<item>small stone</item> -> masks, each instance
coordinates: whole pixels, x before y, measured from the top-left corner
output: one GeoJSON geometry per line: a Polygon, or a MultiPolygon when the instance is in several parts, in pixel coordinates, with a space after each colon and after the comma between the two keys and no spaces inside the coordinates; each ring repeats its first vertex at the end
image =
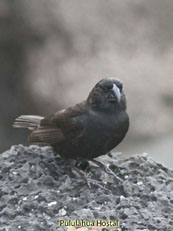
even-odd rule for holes
{"type": "Polygon", "coordinates": [[[65,216],[67,212],[66,211],[63,207],[62,209],[60,209],[58,214],[60,215],[58,216],[65,216]]]}
{"type": "Polygon", "coordinates": [[[126,198],[122,195],[120,197],[120,201],[126,198]]]}
{"type": "Polygon", "coordinates": [[[48,207],[52,206],[57,204],[57,202],[55,201],[48,203],[48,207]]]}
{"type": "Polygon", "coordinates": [[[137,185],[143,185],[143,183],[144,182],[141,181],[137,182],[137,185]]]}
{"type": "Polygon", "coordinates": [[[17,172],[13,171],[13,173],[12,171],[13,175],[17,175],[17,172]]]}

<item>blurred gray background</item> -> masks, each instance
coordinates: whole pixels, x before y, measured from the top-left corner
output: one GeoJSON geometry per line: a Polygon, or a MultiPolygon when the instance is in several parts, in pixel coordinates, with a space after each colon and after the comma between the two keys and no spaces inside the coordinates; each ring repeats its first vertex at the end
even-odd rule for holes
{"type": "Polygon", "coordinates": [[[23,143],[28,145],[26,139],[27,131],[13,129],[12,124],[16,116],[23,114],[33,114],[46,115],[79,102],[86,98],[90,90],[99,79],[106,77],[117,77],[123,81],[125,90],[128,97],[128,111],[131,123],[130,130],[126,138],[116,149],[128,155],[146,152],[153,156],[151,157],[173,168],[173,63],[173,0],[123,0],[69,0],[12,0],[0,0],[0,101],[1,105],[0,122],[0,148],[2,152],[7,149],[13,144],[23,143]]]}

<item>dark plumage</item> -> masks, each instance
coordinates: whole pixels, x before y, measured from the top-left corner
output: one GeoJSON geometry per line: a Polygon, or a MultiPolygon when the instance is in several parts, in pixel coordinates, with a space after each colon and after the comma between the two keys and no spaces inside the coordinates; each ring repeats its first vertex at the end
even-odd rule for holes
{"type": "Polygon", "coordinates": [[[57,112],[47,117],[33,116],[23,115],[17,118],[13,126],[19,128],[27,128],[33,131],[32,132],[29,137],[29,142],[41,145],[51,145],[54,149],[62,158],[77,159],[84,159],[89,160],[95,158],[108,152],[119,144],[125,136],[128,130],[129,124],[129,119],[126,110],[126,97],[123,91],[123,86],[121,81],[113,78],[107,78],[98,82],[92,90],[86,100],[72,107],[57,112]]]}

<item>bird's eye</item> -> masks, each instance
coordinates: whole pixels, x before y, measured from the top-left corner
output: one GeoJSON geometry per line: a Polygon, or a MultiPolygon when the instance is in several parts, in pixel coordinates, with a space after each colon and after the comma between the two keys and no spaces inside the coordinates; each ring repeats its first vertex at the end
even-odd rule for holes
{"type": "Polygon", "coordinates": [[[113,85],[114,84],[110,85],[104,86],[104,89],[105,93],[109,93],[110,91],[111,89],[112,91],[113,85]]]}
{"type": "Polygon", "coordinates": [[[109,90],[113,88],[113,84],[111,84],[107,86],[106,85],[107,89],[109,89],[109,90]]]}

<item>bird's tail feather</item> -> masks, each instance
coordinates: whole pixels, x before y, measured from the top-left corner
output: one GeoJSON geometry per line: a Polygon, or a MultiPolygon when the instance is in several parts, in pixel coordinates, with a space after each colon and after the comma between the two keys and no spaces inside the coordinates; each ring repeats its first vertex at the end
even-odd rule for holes
{"type": "Polygon", "coordinates": [[[28,128],[29,130],[33,130],[39,126],[41,120],[45,118],[44,117],[33,115],[22,115],[18,117],[17,117],[13,125],[14,128],[28,128]]]}

